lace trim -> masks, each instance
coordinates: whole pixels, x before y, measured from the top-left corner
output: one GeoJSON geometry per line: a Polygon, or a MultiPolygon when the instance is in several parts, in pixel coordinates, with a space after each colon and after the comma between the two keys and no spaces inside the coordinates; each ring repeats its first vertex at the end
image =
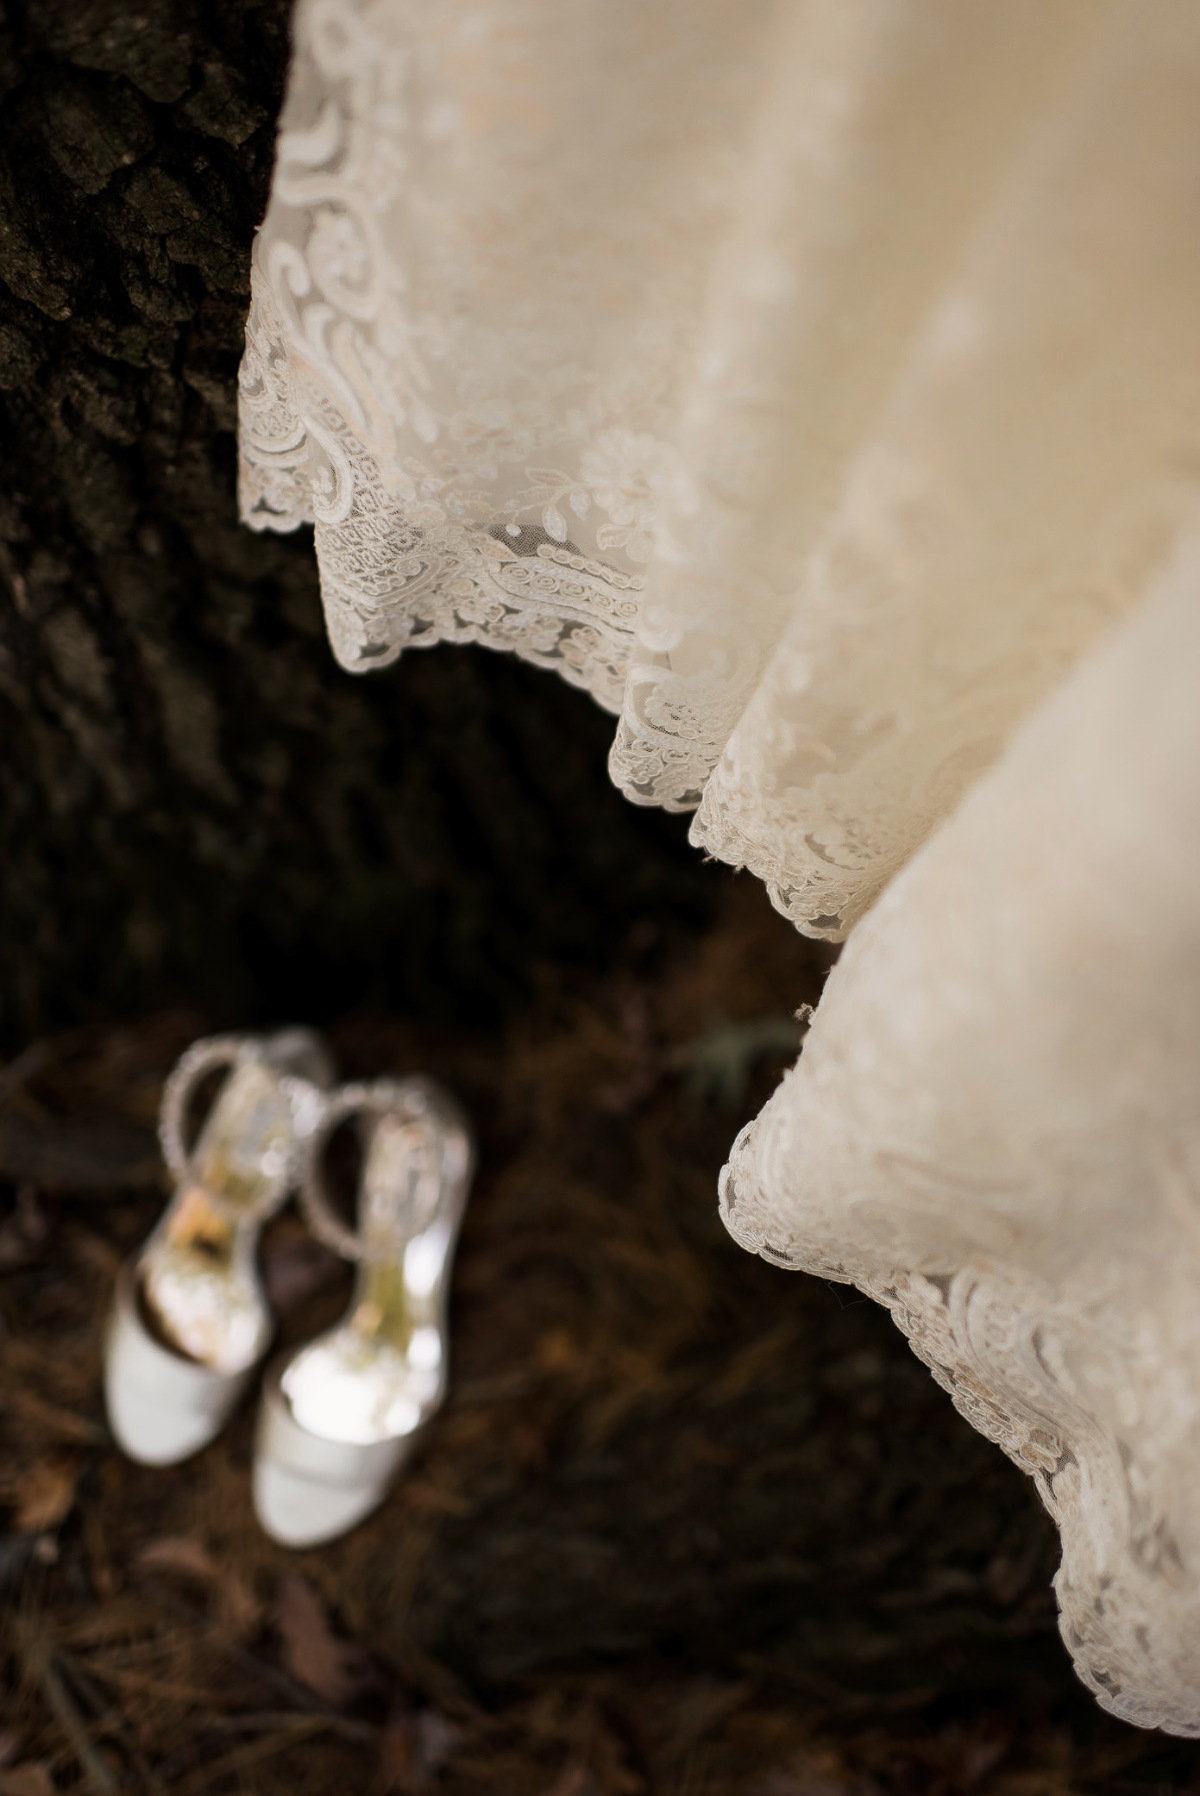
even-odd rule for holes
{"type": "Polygon", "coordinates": [[[972,1262],[936,1278],[901,1270],[874,1273],[860,1260],[778,1246],[762,1223],[752,1143],[756,1122],[740,1133],[720,1176],[720,1214],[737,1243],[776,1266],[850,1284],[883,1305],[963,1417],[1030,1477],[1061,1534],[1064,1555],[1054,1582],[1062,1636],[1079,1675],[1103,1708],[1128,1723],[1199,1738],[1192,1654],[1194,1591],[1159,1515],[1138,1488],[1137,1471],[1127,1451],[1075,1398],[1063,1368],[1072,1357],[1101,1366],[1114,1349],[1058,1305],[1049,1287],[972,1262]]]}
{"type": "Polygon", "coordinates": [[[583,688],[608,710],[619,711],[632,648],[642,579],[584,555],[571,544],[555,542],[539,526],[420,521],[420,507],[391,495],[375,459],[317,387],[307,389],[288,354],[266,283],[256,274],[239,386],[241,441],[239,496],[242,517],[252,528],[285,531],[313,523],[328,629],[338,661],[351,672],[369,671],[394,661],[406,649],[444,641],[506,648],[583,688]]]}

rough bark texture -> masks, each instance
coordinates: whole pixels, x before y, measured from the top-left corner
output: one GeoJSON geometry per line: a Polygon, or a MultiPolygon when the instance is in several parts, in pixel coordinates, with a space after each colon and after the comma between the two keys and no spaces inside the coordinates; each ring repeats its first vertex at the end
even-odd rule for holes
{"type": "Polygon", "coordinates": [[[5,746],[0,776],[0,839],[5,925],[0,935],[1,1033],[11,1040],[50,1023],[197,993],[226,1014],[341,1011],[364,995],[403,995],[408,1008],[475,1015],[525,989],[535,960],[599,958],[646,912],[663,921],[703,908],[715,877],[685,845],[680,820],[631,810],[607,784],[603,761],[610,723],[588,700],[524,666],[476,651],[434,650],[362,682],[337,671],[324,642],[309,542],[256,538],[236,523],[233,490],[235,376],[247,299],[249,242],[267,193],[274,120],[287,58],[287,1],[37,0],[5,8],[0,0],[0,690],[5,746]]]}

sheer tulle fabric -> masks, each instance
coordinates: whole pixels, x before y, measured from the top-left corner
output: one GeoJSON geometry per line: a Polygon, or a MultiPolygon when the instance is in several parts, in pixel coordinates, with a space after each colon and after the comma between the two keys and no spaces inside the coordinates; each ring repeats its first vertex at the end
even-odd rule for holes
{"type": "MultiPolygon", "coordinates": [[[[857,921],[1086,652],[1143,603],[1200,499],[1200,240],[1200,19],[1191,0],[1054,0],[971,6],[939,0],[301,0],[269,213],[257,242],[241,411],[242,511],[257,528],[313,523],[331,641],[344,666],[362,672],[436,640],[487,642],[559,672],[617,714],[612,776],[633,800],[695,811],[696,844],[758,874],[800,929],[838,939],[857,921]]],[[[733,1219],[796,1217],[788,1255],[824,1264],[826,1246],[802,1239],[840,1173],[814,1162],[800,1108],[791,1134],[773,1119],[770,1177],[758,1147],[739,1152],[733,1219]]],[[[902,1158],[838,1250],[848,1275],[880,1294],[913,1273],[902,1252],[928,1200],[902,1158]]],[[[966,1211],[988,1180],[962,1183],[969,1136],[928,1144],[966,1211]]],[[[1130,1657],[1108,1700],[1148,1716],[1145,1662],[1130,1657]]],[[[1071,1003],[1077,956],[1034,996],[1046,1026],[1071,1003]]],[[[1141,881],[1128,864],[1112,903],[1149,930],[1141,881]]],[[[985,1021],[964,995],[937,983],[921,999],[985,1021]]],[[[938,1075],[975,1102],[974,1075],[949,1059],[938,1075]]],[[[1200,1699],[1166,1718],[1200,1731],[1200,1699]]],[[[1009,844],[1014,867],[1038,857],[1024,837],[1009,844]]],[[[1009,1427],[998,1377],[992,1433],[1009,1427]]],[[[916,1118],[927,1101],[894,1069],[916,1118]]]]}

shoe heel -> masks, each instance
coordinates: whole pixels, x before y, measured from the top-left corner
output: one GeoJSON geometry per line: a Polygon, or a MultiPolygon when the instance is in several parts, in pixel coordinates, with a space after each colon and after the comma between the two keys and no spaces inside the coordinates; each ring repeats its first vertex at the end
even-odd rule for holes
{"type": "Polygon", "coordinates": [[[267,1350],[274,1327],[255,1261],[259,1230],[284,1200],[295,1178],[300,1144],[318,1126],[332,1069],[318,1036],[297,1028],[266,1037],[219,1037],[197,1042],[183,1055],[164,1087],[159,1137],[176,1189],[153,1234],[119,1273],[105,1346],[105,1397],[112,1434],[124,1453],[139,1463],[158,1466],[178,1463],[204,1448],[222,1428],[267,1350]],[[220,1069],[227,1075],[192,1147],[185,1142],[188,1105],[201,1081],[220,1069]]]}
{"type": "Polygon", "coordinates": [[[348,1532],[376,1509],[445,1395],[448,1357],[447,1302],[452,1262],[473,1160],[469,1132],[455,1104],[431,1080],[346,1086],[328,1100],[321,1123],[307,1141],[300,1200],[316,1236],[359,1267],[355,1295],[342,1322],[270,1369],[262,1392],[254,1474],[255,1508],[264,1531],[283,1546],[312,1547],[348,1532]],[[365,1135],[357,1230],[338,1220],[324,1192],[320,1160],[335,1127],[356,1117],[365,1135]]]}

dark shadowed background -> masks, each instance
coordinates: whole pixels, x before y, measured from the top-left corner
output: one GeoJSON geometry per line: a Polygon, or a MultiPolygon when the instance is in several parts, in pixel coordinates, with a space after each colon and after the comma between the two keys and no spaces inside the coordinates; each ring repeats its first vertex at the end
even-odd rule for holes
{"type": "Polygon", "coordinates": [[[335,668],[324,639],[310,540],[257,538],[237,524],[234,496],[235,379],[247,303],[249,242],[264,207],[287,50],[284,0],[197,5],[184,0],[41,0],[4,8],[0,52],[0,400],[0,708],[0,849],[6,922],[0,949],[1,1029],[13,1040],[42,1025],[198,991],[246,1016],[306,1008],[328,1014],[371,993],[442,1015],[489,1015],[526,986],[532,959],[599,963],[637,920],[703,915],[713,884],[686,845],[684,821],[627,806],[604,775],[610,721],[588,700],[518,663],[464,650],[421,652],[376,679],[352,681],[335,668]]]}
{"type": "MultiPolygon", "coordinates": [[[[251,235],[263,207],[287,49],[285,0],[0,0],[0,995],[0,1796],[435,1792],[456,1796],[1056,1796],[1200,1790],[1197,1749],[1110,1722],[1074,1681],[1054,1628],[1055,1537],[1027,1482],[958,1418],[879,1309],[850,1292],[772,1270],[735,1249],[716,1219],[715,1179],[732,1135],[763,1101],[800,1040],[791,1013],[817,998],[829,956],[798,938],[751,881],[699,861],[677,819],[626,805],[604,774],[610,719],[554,679],[482,650],[426,650],[363,682],[337,671],[324,641],[309,542],[253,537],[234,517],[234,400],[251,235]],[[98,1395],[99,1348],[115,1268],[150,1228],[164,1198],[152,1127],[163,1075],[194,1034],[269,1019],[327,1021],[348,1074],[424,1068],[453,1084],[477,1121],[483,1154],[454,1289],[455,1386],[420,1460],[371,1524],[321,1554],[287,1555],[257,1534],[248,1501],[251,1414],[190,1466],[153,1474],[114,1454],[98,1395]]],[[[266,1273],[286,1344],[327,1323],[346,1301],[342,1272],[284,1215],[266,1240],[266,1273]]]]}

